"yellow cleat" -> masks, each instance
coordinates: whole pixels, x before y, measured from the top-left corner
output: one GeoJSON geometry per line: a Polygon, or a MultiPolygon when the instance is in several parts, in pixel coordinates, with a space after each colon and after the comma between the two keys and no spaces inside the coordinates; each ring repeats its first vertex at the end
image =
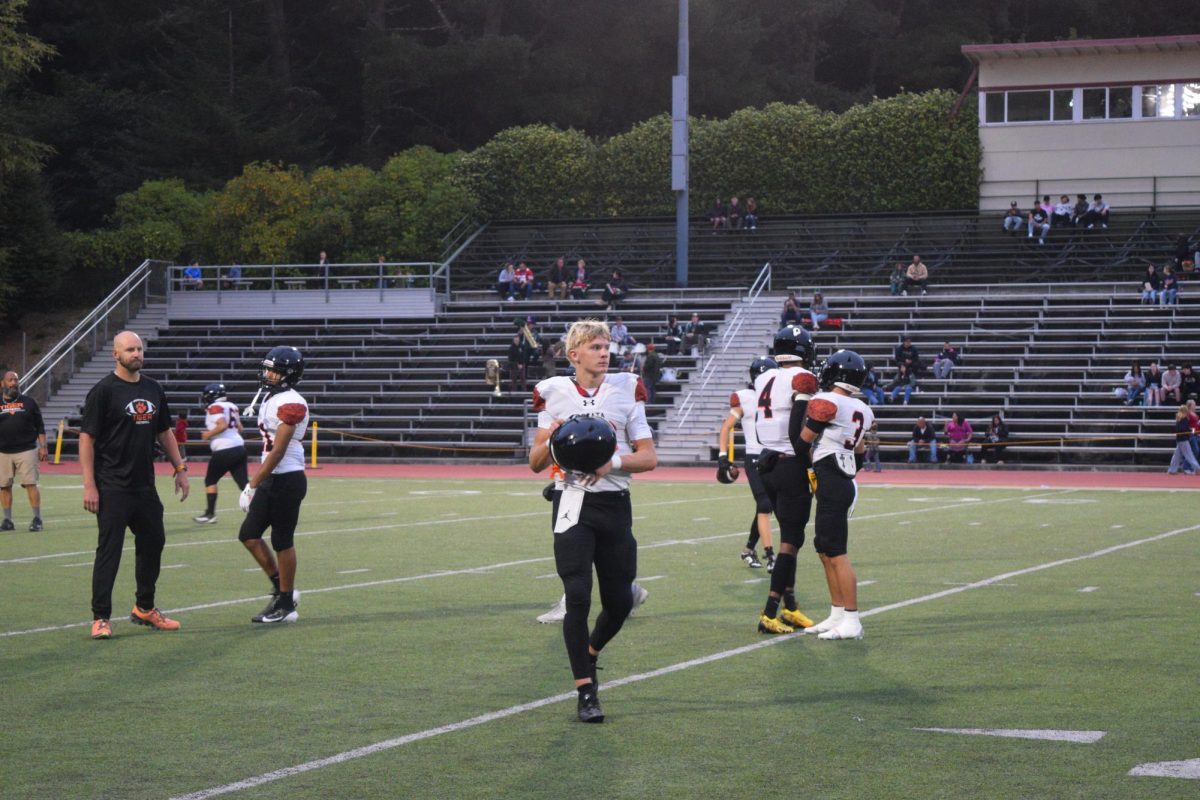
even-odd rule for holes
{"type": "Polygon", "coordinates": [[[759,619],[758,626],[759,633],[778,634],[789,634],[794,633],[794,628],[778,619],[772,618],[762,614],[759,619]]]}
{"type": "Polygon", "coordinates": [[[800,611],[799,609],[791,610],[785,608],[780,610],[780,618],[787,624],[794,628],[808,628],[813,626],[814,622],[800,611]]]}

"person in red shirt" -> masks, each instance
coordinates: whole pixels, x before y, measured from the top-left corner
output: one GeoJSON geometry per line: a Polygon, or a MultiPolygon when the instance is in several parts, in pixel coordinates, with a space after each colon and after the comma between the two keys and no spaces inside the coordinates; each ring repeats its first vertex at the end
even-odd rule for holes
{"type": "Polygon", "coordinates": [[[519,295],[524,299],[529,299],[533,293],[534,283],[534,275],[532,271],[525,262],[521,261],[516,270],[515,269],[514,293],[519,295]]]}
{"type": "Polygon", "coordinates": [[[179,413],[174,429],[174,434],[179,450],[182,462],[187,460],[186,451],[188,420],[188,414],[186,410],[179,413]]]}

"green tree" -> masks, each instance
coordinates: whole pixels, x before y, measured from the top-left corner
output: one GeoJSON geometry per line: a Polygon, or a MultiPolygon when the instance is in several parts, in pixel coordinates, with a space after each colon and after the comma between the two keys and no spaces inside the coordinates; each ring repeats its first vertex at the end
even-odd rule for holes
{"type": "MultiPolygon", "coordinates": [[[[0,0],[0,107],[9,108],[15,92],[29,74],[53,53],[53,49],[35,37],[22,31],[24,9],[28,0],[0,0]]],[[[2,113],[0,117],[0,187],[4,186],[6,177],[12,173],[37,168],[50,152],[48,146],[30,139],[11,113],[2,113]]]]}

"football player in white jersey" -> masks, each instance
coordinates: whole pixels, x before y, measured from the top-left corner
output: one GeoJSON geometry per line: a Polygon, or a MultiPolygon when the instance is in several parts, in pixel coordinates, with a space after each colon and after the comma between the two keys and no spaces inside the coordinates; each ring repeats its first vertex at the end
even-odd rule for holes
{"type": "Polygon", "coordinates": [[[769,573],[773,571],[775,564],[770,517],[773,510],[757,468],[758,459],[762,449],[755,430],[757,395],[753,388],[755,379],[768,370],[777,368],[778,364],[770,356],[754,359],[749,369],[750,379],[749,387],[733,392],[730,397],[730,410],[721,428],[719,443],[720,452],[717,477],[721,483],[732,483],[738,475],[737,468],[733,463],[734,451],[732,433],[734,426],[741,422],[745,444],[743,466],[756,506],[756,513],[752,519],[746,544],[740,557],[750,568],[762,568],[754,549],[760,539],[764,544],[764,555],[769,573]]]}
{"type": "Polygon", "coordinates": [[[302,441],[309,422],[309,409],[306,401],[294,388],[304,372],[304,358],[295,347],[277,346],[269,351],[262,363],[262,390],[268,393],[258,412],[258,428],[263,438],[263,449],[260,468],[249,480],[239,497],[239,505],[247,514],[239,532],[239,538],[272,582],[272,599],[263,611],[251,619],[256,623],[286,623],[298,620],[296,605],[299,594],[294,587],[297,560],[293,541],[301,503],[306,495],[307,487],[302,441]],[[271,547],[266,546],[262,538],[267,528],[271,528],[271,547]]]}
{"type": "Polygon", "coordinates": [[[248,482],[247,460],[239,409],[228,400],[226,387],[221,383],[210,383],[205,386],[201,396],[202,406],[206,409],[205,430],[200,437],[209,442],[212,453],[205,476],[206,512],[193,518],[196,523],[216,523],[216,507],[219,481],[227,472],[232,476],[240,492],[248,482]]]}
{"type": "Polygon", "coordinates": [[[831,598],[831,610],[828,618],[807,629],[806,633],[817,633],[820,639],[861,639],[863,635],[857,604],[857,578],[847,554],[848,522],[857,498],[857,486],[854,477],[863,464],[864,435],[874,422],[874,415],[869,405],[853,396],[859,391],[866,374],[865,362],[855,351],[838,350],[827,358],[821,371],[820,392],[809,401],[802,438],[811,445],[813,468],[817,483],[814,547],[823,565],[831,598]]]}
{"type": "Polygon", "coordinates": [[[812,494],[807,476],[808,448],[800,439],[807,402],[818,389],[816,376],[808,369],[814,363],[814,350],[811,335],[800,326],[788,326],[776,332],[773,347],[778,368],[763,373],[755,379],[756,405],[755,428],[763,448],[758,461],[758,469],[779,525],[781,543],[766,603],[758,621],[758,631],[770,634],[787,634],[812,625],[812,620],[799,610],[794,594],[797,554],[804,541],[811,508],[812,494]]]}
{"type": "Polygon", "coordinates": [[[637,570],[637,544],[632,531],[632,512],[629,493],[630,474],[654,469],[658,460],[644,409],[645,389],[636,374],[609,372],[609,333],[606,324],[592,319],[573,322],[566,337],[567,357],[575,369],[574,377],[558,376],[539,381],[533,393],[533,409],[538,412],[538,432],[528,460],[533,472],[540,472],[552,464],[551,437],[568,417],[602,417],[615,431],[615,450],[610,460],[587,472],[578,472],[558,458],[565,472],[555,483],[552,521],[556,567],[566,593],[566,612],[563,622],[563,636],[578,696],[577,713],[582,722],[603,722],[604,716],[597,697],[596,660],[605,645],[618,633],[633,607],[632,586],[637,570]],[[594,565],[602,609],[589,636],[588,619],[591,601],[594,565]]]}

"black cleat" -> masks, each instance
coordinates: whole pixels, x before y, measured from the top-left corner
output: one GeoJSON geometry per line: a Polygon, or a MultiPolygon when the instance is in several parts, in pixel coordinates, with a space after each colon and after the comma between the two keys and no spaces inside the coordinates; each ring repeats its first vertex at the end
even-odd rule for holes
{"type": "Polygon", "coordinates": [[[11,531],[15,529],[14,522],[10,519],[4,519],[0,524],[0,531],[11,531]]]}
{"type": "Polygon", "coordinates": [[[43,530],[43,522],[39,517],[35,517],[31,522],[28,528],[29,531],[34,532],[39,532],[43,530]]]}
{"type": "Polygon", "coordinates": [[[578,704],[577,711],[580,721],[587,723],[602,723],[604,720],[604,714],[599,703],[597,694],[592,688],[587,691],[581,691],[578,695],[578,704]]]}

